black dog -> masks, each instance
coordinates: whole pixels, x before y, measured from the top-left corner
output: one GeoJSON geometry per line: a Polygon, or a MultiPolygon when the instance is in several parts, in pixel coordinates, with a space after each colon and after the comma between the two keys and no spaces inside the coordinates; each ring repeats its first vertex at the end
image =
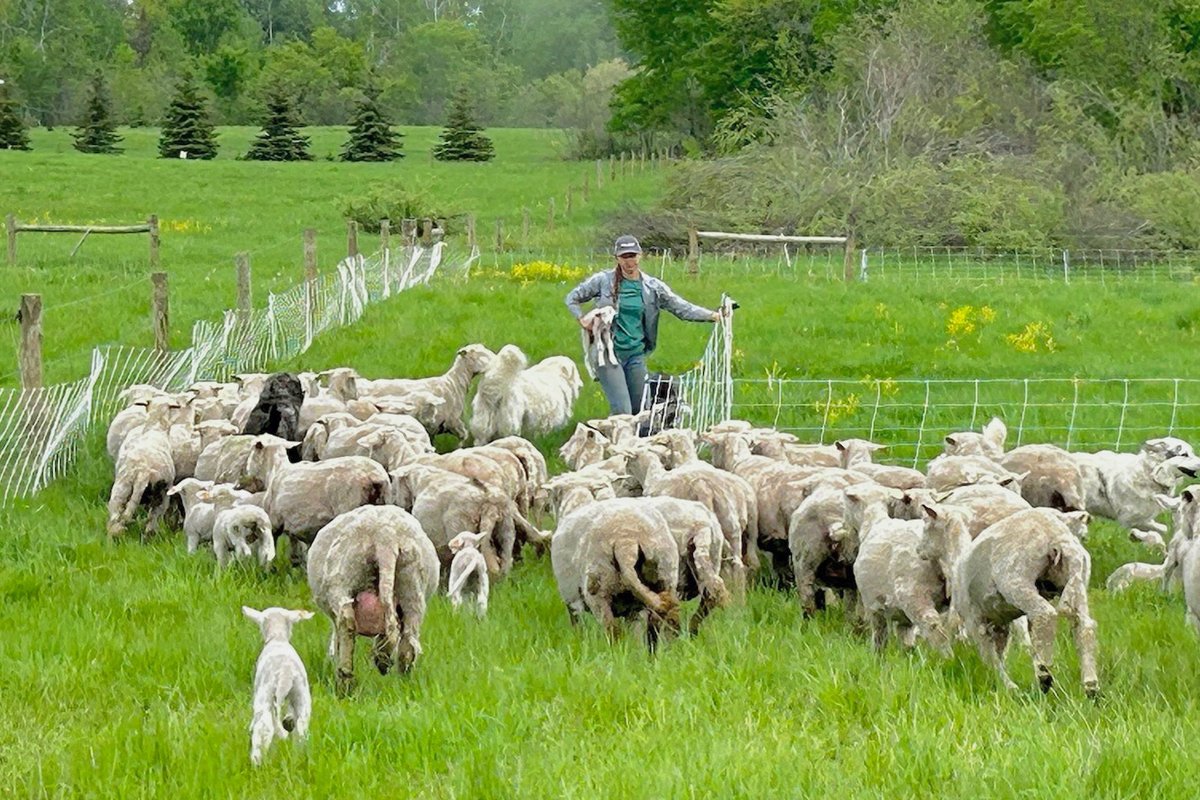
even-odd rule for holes
{"type": "Polygon", "coordinates": [[[257,404],[251,412],[242,433],[252,435],[271,434],[290,441],[296,441],[298,436],[300,409],[304,399],[304,391],[298,378],[290,373],[280,372],[268,377],[261,393],[257,404]]]}
{"type": "Polygon", "coordinates": [[[644,437],[672,427],[676,424],[680,411],[677,383],[677,377],[666,373],[653,373],[647,377],[643,396],[642,409],[648,418],[639,424],[638,435],[644,437]]]}

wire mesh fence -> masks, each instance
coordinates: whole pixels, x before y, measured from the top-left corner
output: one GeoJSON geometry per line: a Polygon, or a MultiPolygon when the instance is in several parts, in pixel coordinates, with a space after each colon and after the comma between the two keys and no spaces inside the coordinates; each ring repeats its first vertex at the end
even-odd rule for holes
{"type": "Polygon", "coordinates": [[[1200,379],[1032,379],[927,380],[743,379],[734,380],[733,416],[794,433],[803,441],[826,443],[840,438],[862,437],[890,445],[881,460],[916,466],[941,453],[944,436],[954,431],[979,430],[994,415],[1006,421],[1009,447],[1044,442],[1075,450],[1133,450],[1148,438],[1169,435],[1194,440],[1200,432],[1200,379]]]}
{"type": "Polygon", "coordinates": [[[237,373],[265,371],[271,363],[302,354],[321,333],[356,322],[368,305],[430,280],[439,269],[448,266],[450,272],[467,270],[479,252],[449,252],[443,241],[429,247],[411,246],[343,260],[334,272],[281,293],[269,295],[266,309],[227,310],[219,321],[199,321],[193,326],[191,347],[169,353],[149,348],[112,346],[94,348],[88,377],[40,389],[0,389],[0,505],[34,493],[58,477],[72,464],[79,446],[91,429],[105,427],[123,404],[122,391],[135,384],[146,384],[170,391],[181,390],[199,380],[228,380],[237,373]]]}

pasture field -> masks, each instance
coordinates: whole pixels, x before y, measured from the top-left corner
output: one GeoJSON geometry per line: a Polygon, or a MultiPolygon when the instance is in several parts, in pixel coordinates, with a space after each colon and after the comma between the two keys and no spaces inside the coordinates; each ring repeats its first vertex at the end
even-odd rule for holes
{"type": "MultiPolygon", "coordinates": [[[[1191,797],[1200,775],[1190,747],[1200,733],[1199,641],[1183,620],[1183,597],[1145,585],[1113,597],[1103,579],[1122,562],[1159,560],[1106,521],[1091,525],[1092,611],[1099,624],[1101,699],[1084,699],[1070,635],[1060,630],[1055,690],[1038,693],[1026,653],[1009,656],[1019,691],[1007,694],[973,649],[959,643],[953,660],[891,646],[878,656],[837,608],[803,621],[791,596],[753,587],[746,606],[714,614],[696,638],[675,640],[650,658],[633,634],[612,646],[590,620],[574,630],[568,623],[546,559],[526,558],[493,592],[489,616],[481,621],[454,615],[444,597],[434,598],[421,635],[424,652],[411,675],[380,677],[359,647],[357,692],[336,698],[326,651],[330,622],[321,616],[296,626],[293,641],[308,667],[314,698],[313,728],[306,748],[277,743],[260,770],[248,763],[249,688],[261,639],[240,605],[312,607],[303,574],[280,569],[267,577],[237,567],[218,575],[211,555],[186,556],[180,534],[106,543],[102,527],[112,470],[97,435],[67,478],[0,515],[0,797],[579,797],[1191,797]]],[[[690,300],[712,306],[724,290],[742,302],[735,323],[735,368],[741,378],[1188,377],[1200,320],[1192,285],[1164,282],[1079,287],[1040,283],[883,281],[851,286],[706,268],[698,276],[670,275],[673,287],[690,300]]],[[[358,325],[328,335],[284,368],[303,369],[351,365],[367,376],[435,374],[466,342],[517,343],[532,357],[578,353],[578,330],[562,305],[570,280],[516,280],[486,265],[468,280],[444,280],[370,307],[358,325]]],[[[177,165],[149,159],[149,136],[126,184],[175,198],[185,220],[205,209],[227,222],[221,233],[178,239],[199,246],[218,235],[231,253],[242,239],[272,236],[287,218],[288,271],[298,273],[298,230],[321,214],[322,236],[341,243],[341,220],[329,200],[344,191],[343,164],[279,165],[259,173],[265,191],[229,160],[200,165],[214,170],[202,201],[180,185],[153,187],[177,165]],[[221,202],[230,196],[264,203],[261,213],[221,202]]],[[[664,319],[651,368],[680,373],[700,355],[710,326],[664,319]]],[[[535,175],[561,167],[546,152],[541,167],[514,170],[497,183],[490,164],[463,178],[502,208],[513,190],[546,194],[535,175]]],[[[214,247],[189,261],[201,286],[205,269],[222,270],[221,288],[194,298],[196,316],[210,316],[233,300],[228,254],[214,247]]],[[[30,154],[59,175],[43,185],[72,197],[67,180],[87,159],[65,151],[30,154]]],[[[102,314],[71,314],[81,348],[106,336],[102,314]]],[[[587,384],[575,412],[579,420],[604,413],[598,385],[587,384]]],[[[141,256],[96,251],[96,280],[141,256]]],[[[546,247],[591,246],[582,222],[546,247]]],[[[555,451],[569,430],[538,440],[558,472],[555,451]]],[[[75,222],[107,204],[82,194],[75,222]]],[[[111,200],[114,219],[133,211],[124,198],[111,200]]],[[[402,169],[418,164],[414,131],[402,169]]],[[[118,308],[128,327],[145,312],[118,308]]],[[[88,178],[95,191],[120,170],[88,178]]],[[[16,154],[0,153],[4,177],[16,154]]],[[[69,252],[66,236],[45,246],[69,252]]],[[[148,327],[128,341],[149,342],[148,327]]]]}
{"type": "MultiPolygon", "coordinates": [[[[237,161],[257,132],[257,128],[219,128],[219,158],[208,162],[157,159],[157,128],[121,129],[126,153],[118,156],[84,155],[73,150],[68,129],[31,130],[33,152],[0,151],[0,217],[12,213],[22,222],[73,224],[132,224],[158,214],[161,232],[161,268],[170,274],[171,344],[186,347],[195,319],[213,319],[236,302],[235,253],[250,253],[254,304],[265,307],[267,292],[285,290],[303,280],[302,230],[317,230],[319,269],[329,271],[346,253],[345,201],[375,192],[419,192],[446,216],[475,214],[480,244],[492,246],[496,219],[503,220],[507,246],[522,246],[522,208],[531,210],[530,245],[585,254],[611,237],[593,232],[598,220],[619,207],[655,198],[662,179],[649,168],[610,180],[606,164],[603,189],[596,190],[594,163],[565,161],[566,136],[553,130],[488,130],[496,145],[496,160],[485,164],[442,163],[431,158],[440,128],[403,127],[406,158],[387,164],[352,164],[323,160],[339,152],[346,135],[344,127],[311,128],[313,162],[287,164],[237,161]],[[554,231],[547,230],[548,200],[555,197],[557,221],[554,231]],[[565,217],[567,187],[575,187],[571,216],[565,217]],[[586,204],[579,193],[586,175],[592,187],[586,204]]],[[[46,383],[75,379],[87,373],[91,346],[106,343],[152,345],[147,236],[90,236],[71,259],[78,234],[18,234],[18,267],[0,270],[0,293],[15,313],[21,293],[42,293],[46,383]]],[[[0,323],[0,385],[14,386],[19,329],[12,323],[0,323]]],[[[370,254],[378,245],[377,231],[359,231],[359,250],[370,254]]],[[[451,219],[451,241],[464,251],[463,218],[451,219]]],[[[392,220],[393,236],[399,236],[399,220],[392,220]]]]}

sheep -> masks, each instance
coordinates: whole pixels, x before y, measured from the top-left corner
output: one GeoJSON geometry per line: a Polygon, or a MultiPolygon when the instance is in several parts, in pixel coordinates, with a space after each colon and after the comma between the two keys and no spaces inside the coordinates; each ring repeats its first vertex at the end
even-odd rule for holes
{"type": "Polygon", "coordinates": [[[583,385],[574,362],[564,356],[552,356],[530,367],[526,355],[514,345],[505,345],[497,354],[482,377],[472,404],[473,415],[471,422],[472,441],[476,444],[486,444],[497,438],[525,433],[540,434],[561,428],[569,421],[575,401],[583,385]]]}
{"type": "Polygon", "coordinates": [[[270,518],[264,509],[255,505],[245,504],[251,494],[224,484],[201,492],[197,495],[202,502],[210,503],[213,507],[212,544],[219,568],[224,569],[231,559],[254,558],[263,569],[267,568],[275,559],[275,546],[270,518]]]}
{"type": "Polygon", "coordinates": [[[145,423],[139,431],[131,434],[121,446],[116,465],[116,475],[108,503],[107,531],[110,539],[120,535],[128,524],[138,506],[144,501],[151,508],[145,528],[146,535],[154,532],[169,503],[167,492],[175,481],[175,470],[168,433],[174,401],[167,398],[156,398],[150,402],[145,423]]]}
{"type": "Polygon", "coordinates": [[[347,412],[335,412],[323,415],[315,420],[306,429],[301,448],[301,460],[310,461],[317,461],[323,458],[326,444],[330,435],[342,429],[358,427],[361,423],[358,418],[347,412]]]}
{"type": "Polygon", "coordinates": [[[501,447],[485,446],[459,450],[443,454],[427,454],[416,458],[412,462],[437,466],[478,480],[483,483],[499,489],[508,497],[515,501],[522,513],[527,513],[532,498],[525,466],[521,459],[511,451],[501,447]]]}
{"type": "Polygon", "coordinates": [[[361,456],[369,458],[379,463],[388,471],[399,467],[413,459],[421,452],[413,447],[402,431],[388,426],[369,425],[365,423],[356,427],[340,429],[330,434],[321,452],[321,460],[349,456],[361,456]]]}
{"type": "Polygon", "coordinates": [[[550,480],[542,487],[552,514],[556,519],[560,519],[575,510],[594,501],[617,498],[610,478],[600,474],[565,473],[550,480]]]}
{"type": "Polygon", "coordinates": [[[313,616],[313,612],[272,607],[261,611],[242,605],[242,615],[258,624],[264,644],[256,662],[253,689],[252,718],[250,726],[251,744],[250,761],[257,767],[275,739],[286,739],[293,730],[300,741],[305,740],[310,722],[312,702],[306,669],[299,655],[290,642],[292,626],[313,616]]]}
{"type": "Polygon", "coordinates": [[[896,622],[901,631],[901,644],[911,648],[917,633],[943,654],[950,655],[949,640],[939,612],[949,604],[945,577],[936,562],[923,558],[918,551],[924,526],[921,521],[899,520],[888,518],[886,498],[877,496],[863,507],[859,532],[860,542],[853,566],[853,576],[862,607],[872,629],[874,647],[878,651],[885,647],[890,622],[896,622]]]}
{"type": "MultiPolygon", "coordinates": [[[[431,436],[446,431],[463,441],[467,438],[467,430],[463,420],[467,391],[473,378],[487,369],[496,354],[481,344],[470,344],[458,350],[451,368],[442,375],[429,378],[366,381],[362,379],[357,380],[357,389],[360,397],[376,401],[378,406],[385,399],[401,399],[412,392],[422,392],[431,402],[437,402],[427,419],[415,414],[427,427],[431,436]]],[[[410,413],[397,408],[396,413],[410,413]]]]}
{"type": "Polygon", "coordinates": [[[259,397],[270,375],[266,373],[246,373],[232,376],[239,382],[238,395],[238,403],[230,414],[230,421],[241,430],[245,427],[251,413],[258,404],[259,397]]]}
{"type": "Polygon", "coordinates": [[[1106,587],[1109,592],[1114,594],[1124,591],[1136,581],[1161,581],[1165,573],[1165,564],[1154,564],[1142,562],[1129,562],[1119,567],[1110,574],[1106,581],[1106,587]]]}
{"type": "MultiPolygon", "coordinates": [[[[714,609],[728,606],[731,601],[729,590],[719,571],[728,563],[735,563],[734,576],[741,579],[740,558],[727,545],[719,522],[713,513],[701,504],[690,500],[663,496],[641,498],[638,502],[660,513],[675,542],[680,557],[677,590],[680,601],[700,597],[698,609],[689,619],[689,634],[697,633],[702,622],[714,609]]],[[[739,592],[745,588],[739,585],[739,592]]]]}
{"type": "Polygon", "coordinates": [[[1082,470],[1072,454],[1052,445],[1036,444],[1019,447],[1003,455],[998,462],[1009,471],[1023,476],[1020,482],[1022,496],[1031,506],[1054,508],[1065,511],[1085,510],[1085,500],[1082,470]]]}
{"type": "Polygon", "coordinates": [[[1007,430],[1006,426],[1001,418],[993,417],[985,426],[981,433],[969,432],[959,432],[950,434],[945,437],[943,455],[948,456],[981,456],[997,462],[1003,457],[1007,430]]]}
{"type": "Polygon", "coordinates": [[[1154,499],[1159,507],[1171,513],[1174,530],[1174,534],[1169,545],[1166,549],[1166,557],[1163,564],[1162,589],[1168,592],[1170,581],[1179,565],[1180,546],[1183,542],[1195,539],[1200,518],[1200,487],[1188,487],[1183,490],[1178,498],[1163,494],[1156,495],[1154,499]]]}
{"type": "Polygon", "coordinates": [[[646,440],[651,444],[660,447],[659,454],[664,467],[669,470],[698,461],[696,446],[696,432],[687,429],[669,428],[650,435],[646,440]]]}
{"type": "Polygon", "coordinates": [[[368,417],[363,421],[369,424],[384,425],[394,428],[402,432],[414,447],[421,451],[431,453],[435,451],[428,432],[422,423],[416,418],[407,414],[377,412],[368,417]]]}
{"type": "Polygon", "coordinates": [[[106,436],[106,450],[110,458],[115,462],[125,439],[133,430],[140,428],[145,424],[147,408],[150,400],[146,398],[131,404],[116,414],[110,424],[106,436]]]}
{"type": "Polygon", "coordinates": [[[988,483],[1001,483],[1011,481],[1016,485],[1020,484],[1021,476],[1011,472],[990,458],[980,455],[941,455],[929,462],[926,474],[926,487],[939,492],[947,491],[960,486],[988,483]]]}
{"type": "Polygon", "coordinates": [[[212,503],[200,498],[200,493],[209,491],[214,485],[212,481],[201,481],[194,478],[187,478],[170,488],[167,493],[170,497],[178,495],[181,499],[184,510],[184,520],[183,527],[188,554],[195,553],[202,541],[210,541],[212,537],[212,528],[215,517],[215,509],[212,503]]]}
{"type": "Polygon", "coordinates": [[[1006,688],[1016,688],[1005,667],[1004,658],[1011,623],[1022,615],[1028,617],[1035,671],[1041,689],[1047,693],[1054,682],[1051,671],[1055,629],[1059,614],[1071,619],[1085,693],[1094,697],[1100,688],[1096,670],[1096,624],[1089,614],[1087,590],[1091,566],[1090,556],[1063,517],[1074,517],[1086,523],[1086,512],[1063,515],[1049,509],[1035,508],[1014,514],[989,527],[972,542],[962,518],[939,539],[932,537],[924,546],[926,553],[959,552],[952,569],[951,614],[961,622],[968,636],[975,640],[985,661],[992,662],[1006,688]],[[1058,595],[1057,607],[1047,598],[1058,595]]]}
{"type": "Polygon", "coordinates": [[[540,509],[536,501],[541,487],[549,478],[548,468],[544,457],[534,444],[521,437],[511,436],[495,440],[488,446],[506,450],[514,455],[520,460],[525,472],[525,489],[520,499],[520,505],[527,514],[537,513],[540,509]]]}
{"type": "Polygon", "coordinates": [[[289,440],[297,440],[302,434],[300,430],[300,410],[305,396],[298,377],[286,372],[271,374],[265,382],[254,407],[249,414],[240,432],[246,435],[257,435],[268,434],[289,440]]]}
{"type": "Polygon", "coordinates": [[[256,437],[249,435],[234,435],[221,438],[204,449],[198,458],[193,476],[197,479],[217,483],[238,483],[246,473],[246,464],[254,444],[256,437]]]}
{"type": "Polygon", "coordinates": [[[560,456],[569,469],[577,470],[600,461],[604,459],[612,442],[602,433],[590,424],[591,423],[577,423],[575,432],[559,449],[560,456]]]}
{"type": "Polygon", "coordinates": [[[419,637],[428,599],[436,592],[441,572],[436,551],[414,516],[395,506],[365,506],[338,515],[318,532],[308,553],[307,578],[315,604],[330,618],[333,626],[329,654],[335,666],[338,691],[348,691],[354,682],[353,653],[356,635],[375,637],[374,662],[382,675],[394,667],[408,673],[421,653],[419,637]]]}
{"type": "Polygon", "coordinates": [[[647,613],[646,644],[652,652],[663,633],[679,631],[679,601],[677,593],[679,558],[678,547],[660,513],[636,499],[618,499],[598,502],[576,511],[560,520],[551,543],[551,559],[558,589],[574,624],[585,611],[590,611],[602,625],[611,641],[621,634],[618,618],[647,613]]]}
{"type": "Polygon", "coordinates": [[[456,611],[464,602],[464,593],[473,603],[477,617],[486,616],[489,593],[489,582],[487,566],[483,556],[479,549],[479,543],[486,535],[463,531],[449,541],[449,548],[454,554],[451,564],[448,591],[452,606],[456,611]]]}
{"type": "Polygon", "coordinates": [[[176,473],[176,481],[194,476],[198,458],[205,448],[222,438],[239,433],[238,429],[230,423],[222,419],[200,422],[193,425],[176,424],[171,426],[169,433],[176,473]]]}
{"type": "Polygon", "coordinates": [[[600,433],[611,443],[618,446],[628,444],[638,439],[638,417],[631,414],[618,414],[607,417],[589,420],[586,425],[600,433]]]}
{"type": "Polygon", "coordinates": [[[352,456],[314,463],[304,462],[293,464],[288,461],[285,449],[296,444],[268,435],[256,437],[246,464],[247,476],[260,482],[265,488],[264,507],[270,517],[275,536],[287,533],[292,541],[308,542],[324,526],[339,514],[366,505],[387,503],[390,497],[390,479],[386,471],[376,462],[360,456],[352,456]]]}
{"type": "Polygon", "coordinates": [[[743,479],[699,462],[669,471],[664,469],[659,459],[661,450],[641,450],[631,455],[629,466],[632,477],[642,485],[644,495],[659,497],[667,496],[684,500],[695,501],[714,514],[728,551],[728,559],[719,562],[721,576],[740,596],[744,590],[746,568],[750,564],[757,569],[757,556],[754,547],[757,536],[757,502],[752,487],[743,479]]]}
{"type": "Polygon", "coordinates": [[[317,378],[325,378],[329,395],[344,402],[358,399],[358,383],[360,376],[353,368],[340,367],[326,370],[319,374],[317,378]]]}
{"type": "Polygon", "coordinates": [[[617,314],[616,309],[611,306],[593,308],[579,320],[582,326],[581,337],[585,365],[590,378],[595,378],[597,366],[614,366],[619,364],[613,349],[612,326],[617,314]]]}
{"type": "Polygon", "coordinates": [[[1166,526],[1156,520],[1161,508],[1154,496],[1161,493],[1170,494],[1184,478],[1195,477],[1200,470],[1200,460],[1186,454],[1164,456],[1164,452],[1175,452],[1182,447],[1162,442],[1177,442],[1181,440],[1148,440],[1135,454],[1106,451],[1072,454],[1082,470],[1087,512],[1092,515],[1111,519],[1130,530],[1135,540],[1140,532],[1149,531],[1162,535],[1166,533],[1166,526]]]}
{"type": "Polygon", "coordinates": [[[976,484],[958,487],[944,493],[910,491],[905,494],[905,502],[913,510],[909,518],[919,518],[921,514],[920,508],[923,504],[932,502],[964,509],[967,513],[967,524],[972,539],[976,538],[983,530],[1004,518],[1031,508],[1030,503],[1015,493],[995,484],[976,484]]]}

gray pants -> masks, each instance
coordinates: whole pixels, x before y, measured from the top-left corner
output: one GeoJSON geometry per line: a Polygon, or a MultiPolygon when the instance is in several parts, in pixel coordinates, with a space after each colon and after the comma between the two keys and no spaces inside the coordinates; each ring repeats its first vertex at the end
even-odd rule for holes
{"type": "Polygon", "coordinates": [[[619,366],[598,366],[596,374],[610,406],[610,414],[628,414],[640,412],[643,392],[647,375],[644,353],[639,352],[634,354],[617,353],[619,366]]]}

